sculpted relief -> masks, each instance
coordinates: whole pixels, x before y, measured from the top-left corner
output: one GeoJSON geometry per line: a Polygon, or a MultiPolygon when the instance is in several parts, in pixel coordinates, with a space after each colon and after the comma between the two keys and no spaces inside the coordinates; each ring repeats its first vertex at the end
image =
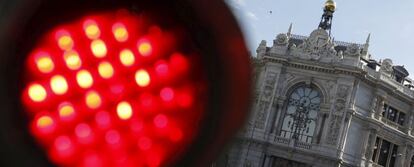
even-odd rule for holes
{"type": "Polygon", "coordinates": [[[270,106],[271,101],[273,93],[275,90],[276,82],[278,77],[278,73],[272,71],[268,71],[265,77],[264,84],[263,82],[262,94],[259,101],[256,116],[255,128],[263,129],[265,124],[266,119],[268,114],[268,109],[270,106]]]}
{"type": "Polygon", "coordinates": [[[352,45],[348,46],[345,52],[346,55],[356,57],[354,56],[358,56],[360,53],[360,49],[358,45],[356,44],[350,44],[352,45]]]}
{"type": "Polygon", "coordinates": [[[392,68],[393,64],[391,59],[384,59],[381,64],[381,66],[380,71],[386,74],[390,74],[389,75],[391,74],[393,70],[392,68]]]}
{"type": "Polygon", "coordinates": [[[298,57],[302,59],[320,61],[318,60],[326,59],[322,61],[330,62],[334,62],[339,61],[339,58],[335,49],[334,48],[334,43],[325,30],[320,29],[316,29],[310,34],[309,38],[305,39],[303,43],[298,46],[293,45],[291,48],[292,52],[291,54],[296,57],[298,57]]]}
{"type": "Polygon", "coordinates": [[[278,35],[277,36],[275,42],[275,44],[280,45],[286,45],[288,42],[288,38],[287,34],[280,34],[278,35]]]}

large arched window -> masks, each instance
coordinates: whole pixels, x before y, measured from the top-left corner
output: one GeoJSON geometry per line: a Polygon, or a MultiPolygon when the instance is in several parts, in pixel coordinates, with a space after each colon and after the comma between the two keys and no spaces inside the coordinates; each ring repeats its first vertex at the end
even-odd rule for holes
{"type": "Polygon", "coordinates": [[[304,142],[311,143],[315,132],[317,115],[320,109],[321,99],[321,95],[319,91],[315,87],[306,85],[301,85],[292,90],[286,105],[286,111],[284,115],[283,122],[280,133],[281,137],[292,138],[304,142]]]}

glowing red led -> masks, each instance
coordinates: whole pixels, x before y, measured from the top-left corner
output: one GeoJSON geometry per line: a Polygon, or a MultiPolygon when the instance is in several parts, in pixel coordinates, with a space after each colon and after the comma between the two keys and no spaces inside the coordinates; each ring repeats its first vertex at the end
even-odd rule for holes
{"type": "Polygon", "coordinates": [[[167,126],[168,120],[168,119],[165,115],[161,114],[157,115],[154,119],[154,122],[155,126],[159,128],[163,128],[167,126]]]}
{"type": "Polygon", "coordinates": [[[206,92],[202,89],[197,89],[199,85],[206,86],[202,67],[191,64],[194,56],[198,56],[196,49],[187,48],[188,42],[179,43],[171,36],[175,30],[156,26],[156,23],[145,23],[143,16],[127,13],[108,12],[79,18],[49,30],[40,38],[27,57],[25,76],[25,87],[22,92],[22,102],[30,118],[30,130],[36,140],[45,151],[50,160],[58,166],[83,166],[87,167],[104,166],[162,166],[164,162],[172,160],[181,149],[192,142],[197,133],[197,126],[195,120],[200,120],[204,113],[204,108],[206,92]]]}
{"type": "Polygon", "coordinates": [[[165,101],[169,101],[173,100],[174,96],[174,90],[171,88],[168,87],[161,89],[160,94],[161,99],[165,101]]]}

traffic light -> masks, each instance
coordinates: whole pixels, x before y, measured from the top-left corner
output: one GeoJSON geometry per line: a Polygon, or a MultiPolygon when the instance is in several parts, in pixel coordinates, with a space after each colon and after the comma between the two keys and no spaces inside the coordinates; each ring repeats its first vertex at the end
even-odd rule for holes
{"type": "Polygon", "coordinates": [[[42,166],[47,165],[68,166],[206,166],[219,152],[224,145],[243,123],[249,108],[250,82],[249,58],[239,28],[225,5],[222,1],[134,1],[96,0],[59,2],[46,0],[19,4],[7,18],[10,25],[1,40],[2,50],[2,61],[1,103],[1,144],[4,155],[1,159],[8,166],[42,166]]]}

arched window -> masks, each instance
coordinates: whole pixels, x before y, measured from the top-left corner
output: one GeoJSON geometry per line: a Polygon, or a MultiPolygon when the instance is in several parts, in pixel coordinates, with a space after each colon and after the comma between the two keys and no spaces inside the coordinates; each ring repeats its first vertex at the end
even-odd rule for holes
{"type": "Polygon", "coordinates": [[[316,121],[318,113],[320,109],[321,99],[321,95],[319,91],[315,87],[306,85],[300,85],[294,89],[291,93],[287,102],[288,102],[284,116],[280,134],[282,137],[291,138],[304,142],[311,143],[315,131],[316,125],[316,121]]]}

